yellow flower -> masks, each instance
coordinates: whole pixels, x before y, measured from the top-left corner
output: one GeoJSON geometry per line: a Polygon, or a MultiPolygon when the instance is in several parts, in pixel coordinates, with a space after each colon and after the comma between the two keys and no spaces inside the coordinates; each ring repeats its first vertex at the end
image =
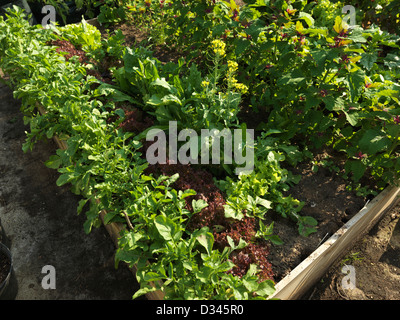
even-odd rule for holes
{"type": "Polygon", "coordinates": [[[219,56],[224,57],[225,55],[225,47],[226,47],[225,43],[220,40],[213,40],[212,42],[212,46],[211,46],[215,54],[219,56]]]}
{"type": "Polygon", "coordinates": [[[235,85],[237,84],[237,79],[236,79],[232,77],[230,80],[231,83],[235,85]]]}
{"type": "Polygon", "coordinates": [[[230,60],[227,62],[228,66],[228,73],[233,73],[238,69],[238,65],[237,62],[230,60]]]}
{"type": "Polygon", "coordinates": [[[244,94],[248,91],[248,87],[242,83],[235,83],[234,85],[237,90],[241,91],[242,94],[244,94]]]}
{"type": "Polygon", "coordinates": [[[208,81],[202,81],[201,85],[203,86],[201,87],[206,87],[210,84],[209,83],[208,81]]]}

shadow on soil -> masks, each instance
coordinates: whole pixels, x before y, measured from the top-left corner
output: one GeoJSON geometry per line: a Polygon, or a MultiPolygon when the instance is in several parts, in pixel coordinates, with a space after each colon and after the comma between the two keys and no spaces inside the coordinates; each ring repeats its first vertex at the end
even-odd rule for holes
{"type": "Polygon", "coordinates": [[[93,230],[88,236],[83,232],[83,225],[86,219],[85,214],[77,215],[76,210],[80,198],[70,192],[69,187],[56,187],[57,171],[47,168],[43,163],[56,151],[56,146],[51,140],[38,142],[31,152],[23,153],[22,146],[25,140],[25,132],[30,129],[24,125],[19,101],[13,99],[12,92],[7,86],[0,85],[0,220],[4,234],[3,241],[11,250],[13,257],[13,275],[7,290],[2,299],[82,299],[87,300],[110,299],[130,299],[138,287],[135,277],[123,263],[115,270],[114,261],[115,249],[109,235],[103,227],[93,230]],[[42,268],[47,265],[54,266],[56,273],[56,289],[43,289],[42,282],[47,273],[42,273],[42,268]]]}

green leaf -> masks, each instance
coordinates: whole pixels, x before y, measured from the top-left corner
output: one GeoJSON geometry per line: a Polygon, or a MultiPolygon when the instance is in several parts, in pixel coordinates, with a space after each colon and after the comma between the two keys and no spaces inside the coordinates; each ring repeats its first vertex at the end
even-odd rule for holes
{"type": "Polygon", "coordinates": [[[351,100],[352,102],[356,102],[365,86],[365,72],[361,69],[356,70],[358,71],[351,72],[348,76],[348,84],[350,92],[351,100]]]}
{"type": "Polygon", "coordinates": [[[213,26],[212,33],[213,37],[218,37],[222,35],[224,33],[225,29],[225,25],[221,24],[219,24],[214,27],[213,26]]]}
{"type": "Polygon", "coordinates": [[[371,70],[374,64],[377,60],[378,56],[376,52],[372,52],[374,53],[363,53],[360,62],[367,70],[371,70]]]}
{"type": "Polygon", "coordinates": [[[113,211],[107,211],[107,213],[104,217],[104,224],[108,224],[114,217],[118,215],[118,212],[115,210],[111,210],[113,211]]]}
{"type": "Polygon", "coordinates": [[[385,133],[379,130],[374,129],[370,129],[366,131],[362,137],[359,142],[359,146],[364,153],[365,151],[368,155],[372,155],[384,150],[388,147],[391,143],[390,139],[385,135],[385,133]]]}
{"type": "Polygon", "coordinates": [[[90,199],[81,199],[78,204],[77,211],[78,215],[79,214],[81,213],[84,206],[88,201],[90,199]]]}
{"type": "Polygon", "coordinates": [[[396,70],[400,69],[400,57],[394,54],[392,54],[388,53],[384,61],[384,63],[389,69],[393,69],[396,70]]]}
{"type": "Polygon", "coordinates": [[[196,195],[197,194],[196,191],[195,191],[192,189],[187,189],[181,194],[181,198],[183,199],[187,197],[196,195]]]}
{"type": "Polygon", "coordinates": [[[166,185],[169,186],[176,182],[179,178],[179,173],[177,173],[171,176],[166,179],[166,185]]]}
{"type": "Polygon", "coordinates": [[[57,155],[53,155],[48,158],[50,159],[46,161],[45,164],[48,168],[54,169],[58,169],[62,163],[62,162],[61,158],[57,155]]]}
{"type": "Polygon", "coordinates": [[[298,76],[299,74],[299,72],[295,71],[285,75],[281,76],[277,82],[277,85],[282,86],[288,86],[286,85],[296,86],[305,81],[306,78],[304,77],[298,76]]]}
{"type": "Polygon", "coordinates": [[[351,40],[355,42],[363,43],[367,42],[367,40],[363,35],[363,29],[358,27],[356,28],[355,28],[347,38],[347,39],[351,40]]]}
{"type": "Polygon", "coordinates": [[[190,70],[189,71],[189,75],[187,79],[188,85],[189,85],[196,90],[201,88],[202,77],[200,71],[198,71],[196,64],[191,64],[190,70]]]}
{"type": "Polygon", "coordinates": [[[224,205],[224,209],[225,217],[227,218],[231,218],[235,219],[240,220],[244,217],[243,212],[242,214],[241,210],[236,210],[229,205],[224,205]]]}
{"type": "Polygon", "coordinates": [[[165,88],[169,90],[173,89],[172,88],[172,86],[164,79],[166,78],[159,78],[157,79],[150,84],[150,85],[155,86],[160,86],[165,88]]]}
{"type": "Polygon", "coordinates": [[[240,237],[238,245],[235,245],[233,239],[229,236],[227,234],[227,240],[229,244],[233,251],[234,250],[238,250],[242,249],[247,246],[247,243],[241,238],[240,237]]]}
{"type": "Polygon", "coordinates": [[[360,117],[361,116],[357,113],[354,113],[350,114],[344,111],[347,121],[349,122],[351,126],[356,126],[360,117]]]}
{"type": "Polygon", "coordinates": [[[351,164],[348,166],[346,162],[346,170],[350,165],[350,171],[351,171],[353,175],[352,177],[355,182],[359,181],[364,174],[367,168],[365,164],[360,161],[359,161],[349,160],[351,161],[347,161],[351,164]]]}
{"type": "Polygon", "coordinates": [[[111,85],[106,83],[102,83],[96,90],[96,94],[108,96],[109,98],[110,99],[116,102],[128,101],[135,104],[142,105],[142,103],[136,100],[131,96],[119,90],[120,89],[116,86],[111,85]]]}
{"type": "Polygon", "coordinates": [[[316,226],[318,224],[317,220],[310,216],[303,216],[301,219],[303,223],[311,226],[316,226]]]}
{"type": "Polygon", "coordinates": [[[87,235],[88,234],[91,232],[92,227],[94,224],[92,220],[86,220],[84,224],[84,231],[87,235]]]}
{"type": "Polygon", "coordinates": [[[296,214],[296,216],[298,220],[298,228],[299,234],[305,237],[309,236],[310,234],[315,232],[317,231],[315,227],[318,223],[313,217],[309,216],[300,216],[296,214]]]}
{"type": "Polygon", "coordinates": [[[249,45],[250,47],[250,41],[248,40],[239,39],[236,44],[236,48],[235,51],[236,55],[240,55],[241,54],[246,50],[249,45]]]}
{"type": "Polygon", "coordinates": [[[314,23],[314,18],[309,14],[305,12],[300,12],[299,17],[299,19],[303,19],[307,24],[310,28],[314,23]]]}
{"type": "Polygon", "coordinates": [[[256,204],[257,204],[261,205],[267,209],[271,209],[272,207],[272,202],[268,200],[261,198],[257,196],[256,199],[256,204]]]}
{"type": "Polygon", "coordinates": [[[311,227],[309,227],[301,223],[299,223],[298,230],[300,235],[305,236],[303,237],[307,237],[312,233],[313,233],[317,231],[315,228],[311,227]]]}
{"type": "Polygon", "coordinates": [[[273,244],[278,245],[283,245],[284,243],[284,241],[277,235],[267,235],[269,236],[264,236],[264,239],[267,240],[271,241],[273,244]]]}
{"type": "Polygon", "coordinates": [[[400,125],[396,124],[388,124],[386,128],[386,132],[391,136],[393,137],[400,136],[400,125]]]}
{"type": "Polygon", "coordinates": [[[254,21],[253,22],[250,27],[246,28],[245,31],[248,34],[252,36],[253,41],[257,41],[258,38],[260,33],[264,30],[265,30],[265,23],[258,19],[254,21]]]}
{"type": "Polygon", "coordinates": [[[164,276],[158,273],[150,271],[151,272],[146,272],[143,278],[144,281],[151,282],[162,280],[164,277],[164,276]]]}
{"type": "Polygon", "coordinates": [[[271,296],[276,290],[274,284],[275,283],[271,280],[265,280],[259,284],[259,286],[255,292],[257,294],[264,297],[271,296]]]}
{"type": "Polygon", "coordinates": [[[57,187],[58,186],[61,186],[72,181],[76,176],[77,175],[73,172],[67,172],[69,173],[65,173],[61,175],[60,175],[56,182],[57,187]]]}
{"type": "Polygon", "coordinates": [[[203,266],[196,274],[196,278],[202,282],[203,283],[208,283],[213,272],[213,269],[207,266],[203,266]]]}
{"type": "Polygon", "coordinates": [[[251,292],[255,292],[259,287],[259,286],[258,282],[254,279],[249,279],[243,278],[242,280],[243,284],[246,288],[247,290],[251,292]]]}
{"type": "Polygon", "coordinates": [[[154,223],[159,233],[164,239],[164,240],[168,241],[172,240],[174,235],[178,229],[176,224],[170,219],[169,218],[162,215],[160,215],[155,218],[154,223]]]}
{"type": "Polygon", "coordinates": [[[214,238],[213,234],[208,231],[208,228],[204,227],[205,228],[200,229],[198,233],[196,233],[196,240],[206,249],[208,254],[210,255],[214,242],[214,238]]]}
{"type": "Polygon", "coordinates": [[[133,300],[148,293],[153,292],[159,290],[156,287],[148,286],[145,287],[140,289],[136,291],[134,295],[132,296],[132,300],[133,300]]]}
{"type": "Polygon", "coordinates": [[[197,213],[201,211],[204,208],[208,206],[208,204],[205,200],[201,199],[197,200],[194,200],[192,201],[193,213],[197,213]]]}
{"type": "Polygon", "coordinates": [[[182,106],[182,102],[177,96],[172,94],[167,94],[169,95],[165,95],[162,99],[163,103],[167,105],[171,103],[176,103],[181,106],[182,106]]]}
{"type": "Polygon", "coordinates": [[[148,104],[156,106],[162,105],[164,103],[160,95],[158,94],[154,94],[145,102],[148,104]]]}

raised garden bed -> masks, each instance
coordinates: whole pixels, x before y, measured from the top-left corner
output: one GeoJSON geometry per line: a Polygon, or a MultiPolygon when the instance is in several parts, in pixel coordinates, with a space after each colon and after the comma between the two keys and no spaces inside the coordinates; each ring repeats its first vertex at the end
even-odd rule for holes
{"type": "MultiPolygon", "coordinates": [[[[245,285],[246,289],[253,287],[256,292],[265,294],[269,289],[269,279],[279,280],[289,273],[288,277],[278,283],[276,297],[288,298],[299,297],[301,290],[306,290],[325,269],[315,265],[318,261],[323,262],[327,266],[340,255],[349,244],[345,239],[352,240],[367,230],[396,199],[397,187],[389,187],[375,198],[359,212],[367,201],[366,197],[359,197],[355,196],[349,199],[350,193],[345,193],[345,180],[341,180],[329,171],[320,169],[317,173],[313,172],[309,163],[305,163],[304,169],[309,171],[309,175],[303,173],[302,180],[296,182],[294,187],[290,188],[285,185],[274,185],[278,193],[278,199],[273,199],[276,213],[281,214],[274,217],[274,213],[265,217],[264,222],[271,227],[267,231],[264,224],[259,224],[260,213],[256,214],[259,208],[253,207],[254,213],[248,216],[238,211],[226,211],[224,216],[224,208],[231,199],[225,195],[235,195],[236,190],[230,188],[229,183],[238,183],[231,180],[220,191],[213,182],[213,177],[207,170],[211,171],[217,179],[224,180],[224,173],[216,167],[206,167],[206,171],[200,166],[163,165],[151,166],[147,169],[146,174],[152,173],[157,179],[160,175],[171,176],[178,171],[181,175],[180,179],[173,181],[172,187],[178,190],[184,190],[194,189],[199,191],[199,195],[188,194],[185,201],[180,202],[188,212],[196,211],[196,207],[204,205],[201,200],[207,199],[208,207],[200,209],[192,218],[186,226],[187,230],[198,235],[196,239],[209,256],[212,245],[225,253],[225,248],[235,249],[229,256],[229,260],[220,265],[229,276],[223,276],[224,280],[233,280],[232,276],[240,278],[254,279],[253,274],[248,274],[252,264],[258,265],[260,269],[257,274],[260,280],[265,280],[264,285],[254,283],[245,285]],[[344,206],[336,207],[337,211],[325,210],[325,200],[330,206],[335,207],[328,199],[327,190],[336,192],[334,201],[341,201],[344,206]],[[310,184],[316,186],[321,186],[320,192],[325,197],[321,200],[317,192],[306,198],[301,196],[310,184]],[[304,201],[303,212],[311,212],[308,216],[299,216],[296,206],[300,203],[290,197],[294,188],[297,197],[304,201]],[[288,241],[287,230],[288,225],[298,234],[288,241]],[[306,285],[300,290],[295,290],[290,286],[294,283],[296,287],[306,280],[306,285]],[[275,232],[286,243],[286,247],[276,245],[281,241],[276,237],[275,232]],[[310,253],[313,254],[290,273],[293,268],[310,253]],[[253,240],[259,232],[263,233],[264,240],[253,240]],[[307,277],[311,270],[306,268],[311,268],[316,276],[315,280],[307,277]],[[294,207],[288,211],[283,211],[284,204],[294,207]],[[288,257],[282,269],[282,258],[283,254],[288,257]],[[275,260],[272,266],[269,261],[263,261],[266,257],[275,260]],[[286,279],[292,279],[299,282],[291,282],[291,284],[280,284],[286,283],[286,279]],[[292,247],[292,252],[285,251],[288,245],[292,247]],[[288,216],[294,219],[293,225],[286,217],[288,216]],[[266,240],[272,241],[274,245],[267,245],[266,240]],[[314,222],[318,222],[319,228],[315,229],[314,222]],[[243,241],[248,245],[242,248],[243,241]],[[272,232],[272,225],[274,225],[274,235],[272,232]],[[282,191],[288,192],[288,197],[282,191]],[[237,215],[244,215],[240,219],[237,215]],[[263,253],[257,256],[256,252],[263,253]],[[332,184],[327,187],[327,182],[332,184]],[[285,288],[290,291],[285,293],[285,288]],[[286,200],[289,204],[281,201],[286,200]],[[327,240],[333,234],[333,236],[327,240]]],[[[93,70],[87,72],[108,85],[99,87],[100,92],[104,93],[111,89],[111,99],[117,102],[128,101],[123,104],[118,104],[120,107],[119,112],[105,120],[110,124],[116,121],[120,121],[118,127],[123,132],[128,132],[139,134],[154,124],[155,121],[160,119],[161,113],[148,113],[145,109],[142,113],[132,105],[142,103],[136,99],[142,99],[138,94],[138,90],[133,87],[121,87],[122,91],[112,91],[115,79],[110,75],[118,68],[117,82],[121,85],[124,76],[123,72],[130,73],[129,69],[125,69],[120,66],[131,62],[128,55],[114,60],[109,56],[93,70]],[[109,67],[114,66],[114,71],[109,67]],[[130,88],[134,91],[129,92],[130,88]],[[127,93],[131,95],[130,99],[127,93]]],[[[92,193],[90,198],[100,210],[100,216],[107,226],[114,218],[117,222],[115,226],[119,223],[127,222],[126,230],[118,244],[119,252],[118,259],[126,261],[136,261],[130,255],[138,255],[133,251],[124,249],[133,242],[133,246],[138,239],[132,239],[129,230],[138,230],[129,217],[133,213],[125,211],[118,213],[101,209],[105,203],[115,201],[113,198],[103,198],[92,193]]],[[[168,241],[175,238],[168,232],[176,231],[173,223],[166,224],[167,218],[159,217],[155,222],[155,227],[163,239],[168,241]]],[[[165,269],[154,269],[148,273],[143,273],[145,269],[144,262],[139,258],[139,277],[151,283],[153,279],[166,278],[165,269]]],[[[80,49],[72,48],[73,52],[68,49],[71,45],[67,40],[60,42],[51,42],[47,43],[61,47],[60,51],[66,51],[71,54],[65,58],[69,60],[74,54],[79,56],[81,63],[89,63],[85,56],[85,52],[80,49]]],[[[70,151],[75,142],[75,138],[68,140],[68,148],[63,148],[66,153],[58,153],[58,157],[50,160],[49,165],[57,167],[55,163],[60,161],[62,155],[74,156],[74,150],[70,151]]],[[[256,117],[242,108],[242,113],[238,113],[239,120],[247,120],[247,125],[254,124],[263,125],[256,117]]],[[[345,171],[353,170],[353,174],[359,175],[365,164],[359,165],[354,161],[344,165],[345,171]]],[[[74,174],[70,174],[72,166],[67,169],[63,169],[59,182],[63,184],[74,180],[74,174]]],[[[371,140],[370,151],[374,148],[382,148],[382,143],[387,143],[385,139],[380,138],[377,143],[374,139],[371,140]]],[[[86,226],[88,230],[97,223],[92,211],[88,216],[88,222],[86,226]]],[[[267,208],[273,203],[269,200],[263,201],[258,195],[266,194],[262,192],[257,194],[258,203],[267,208]]],[[[152,82],[164,88],[171,88],[171,84],[168,84],[163,77],[160,83],[159,79],[152,82]]],[[[286,145],[281,145],[282,150],[290,158],[295,150],[286,145]]],[[[368,129],[361,141],[361,145],[367,145],[366,141],[374,129],[368,129]]],[[[150,269],[158,266],[157,258],[149,256],[150,260],[150,269]]],[[[153,290],[148,286],[144,286],[141,293],[154,294],[153,290]]],[[[348,121],[353,125],[357,119],[351,117],[345,112],[348,121]]],[[[174,269],[173,265],[169,264],[168,274],[171,278],[174,269]]],[[[150,104],[160,105],[159,101],[153,96],[150,104]]],[[[324,89],[318,93],[324,99],[328,91],[324,89]]],[[[334,154],[333,163],[339,163],[340,156],[334,154]]],[[[51,137],[59,129],[52,129],[46,136],[51,137]]],[[[48,120],[53,121],[59,121],[49,112],[48,120]]],[[[144,51],[134,53],[148,58],[148,54],[144,51]]],[[[111,226],[114,239],[119,230],[111,226]]],[[[119,35],[109,40],[115,45],[114,41],[118,41],[119,35]]],[[[84,177],[79,186],[83,190],[82,183],[88,184],[84,177]]],[[[361,151],[358,157],[361,161],[365,156],[361,151]]],[[[313,162],[320,160],[318,155],[314,155],[313,162]]],[[[287,166],[290,171],[294,171],[292,158],[292,165],[287,166]]],[[[341,28],[336,21],[335,32],[341,28]]],[[[299,161],[295,161],[297,168],[301,168],[299,161]]],[[[289,176],[285,176],[293,184],[294,180],[289,176]]],[[[296,25],[297,32],[301,33],[302,29],[296,25]]],[[[211,275],[211,271],[207,266],[205,270],[211,275]]],[[[195,268],[186,264],[185,269],[195,268]]],[[[51,108],[47,101],[43,100],[44,104],[51,108]]],[[[259,129],[258,134],[262,135],[263,129],[259,129]]],[[[250,182],[250,189],[254,186],[254,182],[250,182]]],[[[325,80],[329,72],[325,73],[323,80],[325,80]]],[[[288,174],[284,169],[280,174],[288,174]]],[[[146,88],[145,81],[141,89],[146,88]]],[[[179,110],[174,110],[180,117],[179,110]]],[[[279,155],[271,153],[270,157],[279,155]]],[[[188,109],[188,120],[191,115],[188,109]]],[[[241,188],[249,188],[244,184],[241,188]]],[[[82,202],[81,210],[86,202],[82,202]]],[[[331,149],[328,155],[332,157],[331,149]]],[[[69,135],[64,133],[67,140],[69,135]]],[[[148,231],[153,233],[155,228],[148,231]]],[[[99,86],[93,82],[92,86],[99,86]]],[[[282,169],[278,165],[275,169],[282,169]]],[[[171,200],[163,199],[167,203],[171,200]]],[[[200,275],[200,282],[204,283],[200,275]]],[[[205,80],[202,85],[209,82],[205,80]]],[[[103,108],[103,112],[109,112],[103,108]]],[[[396,148],[395,144],[391,152],[396,148]]],[[[145,236],[139,233],[139,237],[145,236]]],[[[267,161],[274,163],[271,159],[267,161]]],[[[396,117],[393,118],[396,124],[396,117]]],[[[150,73],[155,71],[145,71],[150,73]]],[[[144,149],[149,146],[144,145],[144,149]]],[[[103,192],[101,187],[99,192],[103,192]]],[[[184,243],[188,239],[183,239],[184,243]]],[[[66,118],[64,113],[62,117],[66,118]]],[[[92,159],[96,158],[92,155],[92,159]]]]}
{"type": "MultiPolygon", "coordinates": [[[[287,300],[299,299],[323,276],[334,262],[343,257],[352,245],[362,237],[378,222],[381,217],[399,202],[400,187],[388,187],[371,201],[368,200],[366,204],[359,212],[355,213],[348,212],[348,215],[353,216],[348,221],[331,236],[326,241],[323,237],[319,244],[318,242],[319,247],[294,268],[292,266],[312,248],[315,239],[306,238],[306,244],[300,245],[296,235],[293,236],[288,243],[291,246],[297,244],[297,248],[295,248],[295,254],[290,254],[286,262],[282,263],[284,259],[282,256],[288,252],[290,247],[286,244],[285,248],[280,248],[282,253],[276,259],[277,263],[272,266],[275,275],[279,269],[281,273],[285,272],[288,274],[275,285],[276,291],[271,297],[272,298],[287,300]]],[[[124,227],[121,223],[105,223],[104,218],[107,212],[103,211],[100,216],[115,245],[118,249],[118,240],[124,227]]],[[[146,297],[150,300],[162,300],[164,296],[160,290],[146,294],[146,297]]],[[[67,145],[57,137],[53,137],[60,149],[67,149],[67,145]]],[[[322,233],[328,230],[326,237],[333,228],[323,229],[322,233]]],[[[43,108],[39,106],[39,110],[42,114],[45,112],[43,108]]],[[[137,268],[134,267],[130,269],[135,274],[137,268]]],[[[332,223],[333,219],[326,219],[327,223],[332,223]]],[[[309,197],[309,203],[315,204],[309,197]]],[[[325,201],[330,204],[335,201],[325,201]]],[[[321,208],[322,201],[318,203],[321,208]]],[[[281,226],[285,229],[285,223],[281,226]]],[[[286,240],[289,236],[284,236],[286,240]]]]}
{"type": "MultiPolygon", "coordinates": [[[[281,253],[275,256],[276,264],[271,266],[275,274],[286,273],[288,274],[275,284],[276,292],[270,297],[273,298],[287,300],[299,299],[323,276],[334,262],[343,257],[352,245],[362,237],[378,222],[381,217],[399,202],[400,187],[389,187],[369,202],[369,199],[364,207],[357,213],[347,212],[347,215],[352,217],[330,237],[325,239],[334,228],[331,227],[322,229],[319,233],[319,236],[328,230],[325,236],[318,244],[318,248],[296,266],[292,266],[305,255],[306,255],[318,237],[303,239],[304,243],[299,244],[298,236],[295,234],[290,237],[286,235],[282,236],[289,240],[284,248],[280,247],[274,248],[275,250],[279,248],[281,253]],[[290,251],[290,247],[294,248],[295,253],[286,254],[290,251]],[[283,255],[289,256],[285,262],[283,255]]],[[[118,249],[118,240],[124,227],[121,223],[105,223],[104,218],[108,212],[102,211],[100,217],[103,223],[115,245],[118,249]]],[[[148,300],[163,300],[164,294],[160,291],[156,291],[145,294],[148,300]]],[[[61,140],[57,137],[53,137],[60,149],[66,150],[67,146],[65,142],[61,140]]],[[[318,203],[321,208],[325,203],[335,205],[335,201],[330,200],[318,203]]],[[[327,219],[321,223],[332,223],[334,219],[327,219]]],[[[38,106],[39,112],[43,113],[46,111],[40,106],[38,106]]],[[[134,266],[131,270],[134,275],[137,271],[134,266]]],[[[309,195],[308,202],[314,204],[309,195]]],[[[283,223],[281,227],[285,228],[287,225],[283,223]]],[[[294,233],[289,231],[286,229],[286,233],[294,233]]]]}

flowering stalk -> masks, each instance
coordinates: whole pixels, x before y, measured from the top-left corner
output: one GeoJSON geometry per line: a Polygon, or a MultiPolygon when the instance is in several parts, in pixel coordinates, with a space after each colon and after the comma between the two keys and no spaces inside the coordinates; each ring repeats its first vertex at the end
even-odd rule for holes
{"type": "Polygon", "coordinates": [[[217,84],[218,80],[220,77],[219,66],[220,62],[222,59],[226,54],[225,47],[226,47],[225,43],[220,40],[213,40],[211,46],[215,55],[214,62],[214,70],[213,89],[215,93],[217,90],[217,84]]]}
{"type": "Polygon", "coordinates": [[[233,89],[235,89],[239,91],[243,94],[247,92],[248,88],[247,86],[242,83],[238,83],[236,77],[235,79],[235,74],[238,68],[238,66],[237,62],[229,60],[228,63],[227,79],[228,87],[228,91],[233,91],[233,89]]]}

